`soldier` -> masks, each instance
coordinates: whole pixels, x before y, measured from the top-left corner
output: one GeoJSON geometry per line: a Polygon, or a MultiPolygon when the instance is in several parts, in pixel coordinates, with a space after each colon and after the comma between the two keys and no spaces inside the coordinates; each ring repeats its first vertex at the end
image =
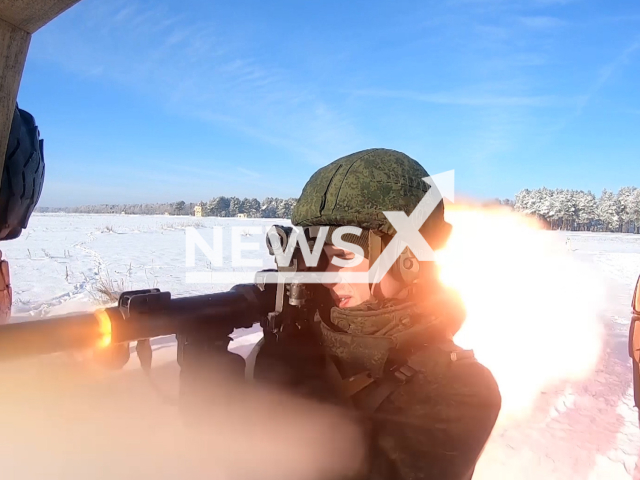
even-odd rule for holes
{"type": "MultiPolygon", "coordinates": [[[[333,389],[333,400],[349,406],[364,423],[370,443],[369,461],[362,479],[414,479],[469,480],[497,419],[501,406],[499,389],[491,373],[473,357],[473,351],[465,351],[454,344],[453,339],[465,318],[465,309],[456,294],[440,283],[435,262],[418,262],[410,251],[406,249],[379,283],[324,283],[323,290],[331,295],[331,303],[319,306],[314,316],[315,337],[325,358],[324,371],[325,386],[308,387],[314,376],[301,358],[311,355],[309,347],[292,347],[287,358],[291,368],[299,372],[299,383],[308,383],[301,391],[312,392],[319,398],[330,398],[322,388],[333,389]]],[[[358,265],[341,267],[329,262],[325,270],[339,273],[357,271],[366,272],[397,233],[382,211],[403,211],[409,216],[430,188],[422,179],[429,176],[420,164],[403,153],[386,149],[370,149],[343,157],[317,171],[306,184],[292,214],[291,223],[300,227],[330,226],[324,247],[325,261],[354,259],[355,252],[334,245],[332,234],[339,226],[353,226],[362,228],[360,235],[345,233],[341,239],[351,243],[364,259],[358,265]]],[[[444,247],[452,228],[444,219],[444,206],[441,200],[419,230],[433,249],[444,247]]]]}
{"type": "MultiPolygon", "coordinates": [[[[16,106],[14,112],[5,158],[0,190],[0,241],[15,239],[21,235],[23,229],[27,227],[29,219],[39,200],[44,180],[43,142],[40,138],[38,128],[32,115],[16,106]]],[[[0,324],[7,323],[10,319],[12,303],[12,290],[9,271],[9,264],[0,251],[0,324]]]]}

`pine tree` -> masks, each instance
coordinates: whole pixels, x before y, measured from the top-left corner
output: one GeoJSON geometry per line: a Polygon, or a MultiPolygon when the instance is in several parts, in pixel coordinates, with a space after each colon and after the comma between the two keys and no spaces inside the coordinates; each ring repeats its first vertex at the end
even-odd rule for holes
{"type": "Polygon", "coordinates": [[[619,191],[617,196],[618,204],[618,212],[620,219],[621,226],[620,231],[629,232],[630,223],[634,221],[634,196],[637,189],[636,187],[622,187],[619,191]]]}
{"type": "Polygon", "coordinates": [[[619,227],[619,220],[616,195],[606,189],[604,189],[597,203],[597,215],[599,220],[601,221],[605,231],[613,231],[619,227]]]}
{"type": "Polygon", "coordinates": [[[175,213],[179,215],[183,213],[185,209],[186,203],[183,201],[179,201],[175,203],[174,208],[175,213]]]}
{"type": "Polygon", "coordinates": [[[209,201],[203,213],[205,216],[224,217],[229,216],[229,208],[230,200],[226,197],[217,197],[209,201]]]}
{"type": "Polygon", "coordinates": [[[263,201],[261,205],[261,218],[277,218],[277,208],[276,199],[270,197],[266,197],[263,201]]]}
{"type": "Polygon", "coordinates": [[[579,225],[579,229],[585,231],[591,231],[597,218],[597,201],[595,195],[590,191],[587,192],[578,192],[577,195],[578,210],[577,217],[578,215],[577,221],[579,225]]]}
{"type": "Polygon", "coordinates": [[[235,217],[240,213],[244,213],[240,210],[242,210],[242,204],[241,200],[237,197],[231,197],[229,200],[228,216],[231,217],[235,217]]]}
{"type": "Polygon", "coordinates": [[[632,197],[630,200],[631,205],[630,206],[630,215],[632,219],[633,225],[633,233],[640,233],[640,189],[636,189],[633,193],[632,197]]]}

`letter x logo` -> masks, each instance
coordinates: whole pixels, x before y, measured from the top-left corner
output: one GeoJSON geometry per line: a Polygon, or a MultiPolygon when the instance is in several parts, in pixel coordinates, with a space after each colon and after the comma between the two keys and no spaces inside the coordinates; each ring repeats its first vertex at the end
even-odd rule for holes
{"type": "Polygon", "coordinates": [[[435,255],[432,249],[419,231],[422,226],[442,199],[446,198],[453,202],[454,198],[454,170],[421,179],[431,186],[409,217],[403,211],[384,211],[383,213],[396,230],[396,234],[369,271],[369,278],[374,284],[381,280],[401,254],[405,247],[409,247],[419,261],[435,261],[435,255]]]}

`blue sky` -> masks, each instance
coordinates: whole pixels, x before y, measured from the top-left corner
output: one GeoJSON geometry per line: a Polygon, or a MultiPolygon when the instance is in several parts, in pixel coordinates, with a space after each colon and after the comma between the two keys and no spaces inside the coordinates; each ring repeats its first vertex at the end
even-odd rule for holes
{"type": "Polygon", "coordinates": [[[35,115],[45,142],[47,178],[40,206],[60,206],[99,203],[128,203],[207,200],[217,195],[297,197],[311,173],[334,159],[365,148],[382,147],[401,150],[421,162],[430,173],[456,170],[456,194],[477,198],[512,197],[522,188],[570,188],[599,191],[640,183],[640,5],[636,1],[538,0],[348,1],[322,1],[84,0],[34,34],[19,93],[19,105],[35,115]]]}

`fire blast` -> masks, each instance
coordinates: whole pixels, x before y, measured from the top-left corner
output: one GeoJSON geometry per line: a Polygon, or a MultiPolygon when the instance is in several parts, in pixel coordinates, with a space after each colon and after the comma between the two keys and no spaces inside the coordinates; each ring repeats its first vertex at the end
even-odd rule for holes
{"type": "Polygon", "coordinates": [[[595,368],[600,352],[602,335],[597,315],[604,296],[604,287],[597,274],[578,261],[564,245],[565,237],[555,232],[546,231],[535,221],[507,209],[462,207],[447,209],[447,219],[454,227],[449,243],[437,256],[442,281],[458,290],[464,301],[469,316],[455,339],[462,347],[474,349],[477,358],[493,372],[499,384],[503,398],[502,420],[522,416],[530,412],[537,397],[545,389],[562,380],[569,381],[584,378],[595,368]]]}

